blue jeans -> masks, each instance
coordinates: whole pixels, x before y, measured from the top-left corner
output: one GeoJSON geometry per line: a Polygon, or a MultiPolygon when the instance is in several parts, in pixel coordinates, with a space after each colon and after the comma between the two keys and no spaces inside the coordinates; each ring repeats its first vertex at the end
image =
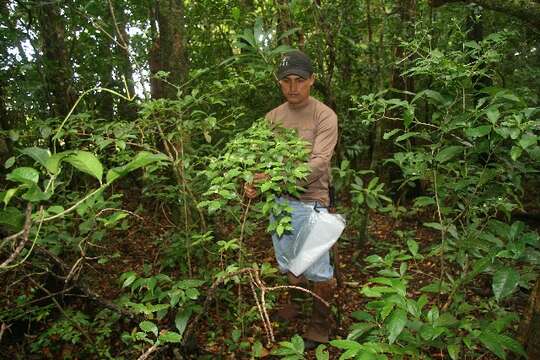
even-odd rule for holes
{"type": "MultiPolygon", "coordinates": [[[[292,231],[286,232],[280,237],[276,233],[272,233],[272,238],[276,259],[281,272],[286,274],[288,271],[286,258],[282,249],[287,246],[293,241],[295,241],[299,230],[304,222],[307,221],[313,208],[318,202],[302,202],[297,200],[278,198],[279,203],[287,202],[292,209],[291,218],[292,231]]],[[[310,281],[319,282],[327,281],[333,279],[333,267],[330,262],[330,256],[328,250],[313,264],[302,274],[310,281]]],[[[317,211],[328,212],[326,208],[317,207],[317,211]]],[[[275,220],[272,215],[269,221],[274,222],[275,220]]]]}

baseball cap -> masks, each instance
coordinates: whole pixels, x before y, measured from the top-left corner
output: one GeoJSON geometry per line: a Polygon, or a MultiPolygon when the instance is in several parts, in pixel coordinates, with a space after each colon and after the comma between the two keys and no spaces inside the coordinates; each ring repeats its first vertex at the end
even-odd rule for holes
{"type": "Polygon", "coordinates": [[[313,73],[313,69],[310,58],[303,52],[298,50],[294,50],[285,54],[281,60],[278,66],[277,76],[278,76],[279,81],[289,75],[296,75],[301,77],[305,79],[309,78],[313,73]]]}

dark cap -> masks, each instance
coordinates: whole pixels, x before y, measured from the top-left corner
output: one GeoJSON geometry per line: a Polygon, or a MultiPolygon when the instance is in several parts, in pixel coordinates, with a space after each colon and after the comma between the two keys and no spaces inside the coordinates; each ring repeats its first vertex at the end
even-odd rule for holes
{"type": "Polygon", "coordinates": [[[284,55],[279,64],[277,74],[279,81],[289,75],[296,75],[301,77],[307,80],[313,73],[313,69],[310,58],[304,53],[298,50],[294,50],[296,51],[289,52],[284,55]]]}

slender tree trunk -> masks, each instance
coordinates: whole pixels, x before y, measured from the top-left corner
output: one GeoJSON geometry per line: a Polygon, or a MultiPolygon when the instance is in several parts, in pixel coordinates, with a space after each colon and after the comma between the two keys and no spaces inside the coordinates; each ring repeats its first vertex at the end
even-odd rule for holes
{"type": "Polygon", "coordinates": [[[540,280],[540,276],[539,276],[529,298],[529,303],[521,322],[518,335],[520,340],[524,346],[528,355],[528,359],[540,359],[540,280]]]}
{"type": "MultiPolygon", "coordinates": [[[[135,90],[132,64],[129,57],[129,36],[126,30],[127,26],[127,16],[124,10],[120,6],[119,2],[115,0],[113,9],[110,9],[113,21],[116,21],[115,27],[116,41],[114,49],[116,55],[118,59],[118,72],[125,80],[129,94],[132,98],[135,95],[135,90]]],[[[118,114],[122,119],[131,120],[136,118],[137,114],[137,107],[135,103],[121,100],[118,107],[118,114]]],[[[122,79],[119,79],[118,86],[123,94],[126,89],[122,79]]]]}
{"type": "Polygon", "coordinates": [[[375,81],[373,72],[374,62],[374,58],[373,54],[374,50],[373,35],[372,23],[371,0],[366,0],[365,4],[366,6],[366,22],[368,34],[368,62],[370,73],[370,75],[368,79],[369,83],[369,90],[370,92],[374,90],[375,81]]]}
{"type": "Polygon", "coordinates": [[[38,11],[39,30],[43,57],[42,59],[46,83],[50,114],[53,116],[62,116],[67,114],[74,103],[76,95],[72,82],[72,69],[65,41],[65,25],[63,17],[60,14],[59,3],[52,1],[41,2],[38,11]]]}
{"type": "MultiPolygon", "coordinates": [[[[288,0],[276,0],[276,5],[278,12],[278,22],[277,26],[278,32],[278,36],[280,36],[294,27],[291,16],[288,0]]],[[[282,44],[291,46],[293,43],[291,34],[287,36],[282,38],[281,41],[282,44]]]]}
{"type": "MultiPolygon", "coordinates": [[[[392,169],[386,166],[381,166],[383,160],[390,157],[394,151],[394,147],[392,142],[383,140],[384,133],[403,126],[402,122],[389,119],[401,116],[401,114],[387,114],[388,118],[384,118],[378,121],[374,130],[374,137],[373,135],[371,168],[376,170],[383,182],[390,183],[392,179],[392,169]]],[[[394,47],[394,58],[396,64],[392,70],[391,81],[391,87],[397,90],[414,92],[414,78],[402,75],[403,71],[406,70],[410,60],[405,59],[406,51],[399,43],[394,47]]],[[[415,17],[416,5],[416,0],[399,0],[396,6],[400,17],[400,25],[397,27],[393,36],[394,41],[398,41],[399,38],[409,38],[414,37],[412,23],[415,17]]],[[[407,99],[408,95],[403,96],[407,99]]]]}
{"type": "Polygon", "coordinates": [[[185,49],[184,13],[183,2],[180,0],[158,0],[156,4],[154,15],[158,25],[159,31],[159,35],[155,38],[151,54],[150,67],[153,76],[159,71],[163,71],[168,73],[167,82],[158,81],[153,84],[152,95],[155,98],[167,98],[171,99],[176,98],[177,90],[173,85],[177,86],[183,83],[186,77],[188,69],[187,60],[185,49]]]}
{"type": "MultiPolygon", "coordinates": [[[[101,87],[112,88],[114,83],[113,78],[112,53],[111,49],[112,45],[112,41],[107,36],[101,36],[97,48],[98,58],[106,60],[102,67],[97,67],[100,84],[101,87]]],[[[96,95],[96,109],[101,117],[111,120],[114,115],[114,103],[112,94],[103,90],[102,92],[96,95]]]]}
{"type": "MultiPolygon", "coordinates": [[[[5,102],[5,93],[4,89],[6,84],[3,79],[0,79],[0,130],[8,130],[11,126],[10,121],[11,115],[10,117],[5,102]]],[[[11,144],[8,136],[0,136],[0,163],[4,163],[11,153],[11,144]]]]}
{"type": "Polygon", "coordinates": [[[151,77],[150,81],[151,93],[151,97],[154,99],[163,98],[162,83],[159,79],[155,78],[155,74],[162,69],[160,54],[160,41],[159,34],[157,28],[158,28],[157,11],[156,7],[150,7],[149,11],[150,25],[150,30],[152,41],[152,45],[149,51],[149,66],[151,77]]]}

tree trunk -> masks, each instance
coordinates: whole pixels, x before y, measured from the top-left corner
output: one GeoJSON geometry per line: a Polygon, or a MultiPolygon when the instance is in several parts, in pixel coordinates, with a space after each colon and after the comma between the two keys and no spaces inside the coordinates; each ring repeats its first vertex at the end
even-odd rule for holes
{"type": "Polygon", "coordinates": [[[460,2],[469,3],[474,3],[488,9],[504,13],[520,19],[530,24],[537,29],[540,29],[540,2],[533,0],[429,0],[429,4],[433,7],[438,7],[450,3],[456,3],[460,2]]]}
{"type": "Polygon", "coordinates": [[[177,86],[183,83],[186,77],[188,69],[187,62],[187,57],[185,52],[184,10],[182,0],[157,0],[154,14],[159,29],[159,33],[155,39],[151,53],[150,67],[153,76],[159,71],[163,71],[168,73],[167,82],[158,80],[154,84],[151,95],[155,98],[165,98],[174,99],[177,95],[177,90],[173,85],[177,86]]]}
{"type": "Polygon", "coordinates": [[[535,286],[530,294],[528,307],[521,322],[518,335],[521,342],[525,348],[529,359],[540,359],[540,280],[540,276],[537,278],[535,286]]]}
{"type": "MultiPolygon", "coordinates": [[[[112,42],[108,36],[101,36],[97,45],[96,44],[97,49],[96,49],[99,59],[107,59],[101,67],[97,67],[100,86],[106,88],[112,88],[114,83],[113,78],[113,74],[112,51],[111,52],[112,42]]],[[[96,109],[99,115],[105,119],[111,120],[114,115],[114,102],[112,94],[106,91],[103,91],[96,95],[96,109]]]]}
{"type": "MultiPolygon", "coordinates": [[[[127,17],[123,9],[119,5],[119,1],[114,1],[114,8],[110,9],[113,21],[116,21],[115,25],[116,43],[114,48],[118,61],[118,72],[125,79],[128,91],[130,96],[133,97],[135,93],[132,64],[129,57],[129,36],[126,30],[127,24],[127,17]]],[[[137,108],[135,102],[129,102],[121,99],[118,108],[118,114],[120,118],[127,120],[132,120],[136,118],[137,114],[137,108]]],[[[125,93],[125,86],[121,78],[118,83],[121,93],[125,93]]]]}
{"type": "MultiPolygon", "coordinates": [[[[383,118],[378,121],[375,126],[372,146],[372,151],[371,168],[377,171],[383,182],[390,183],[393,177],[391,172],[393,169],[387,166],[383,167],[381,165],[383,160],[388,158],[394,153],[394,146],[392,142],[383,139],[384,134],[390,130],[403,127],[403,123],[400,121],[389,119],[388,118],[398,118],[403,114],[388,114],[387,118],[383,118]]],[[[414,92],[414,78],[407,76],[402,76],[403,71],[407,69],[410,59],[406,59],[405,49],[398,43],[394,49],[394,56],[396,64],[392,70],[391,81],[391,87],[401,91],[409,91],[414,92]]],[[[415,17],[416,7],[416,0],[399,0],[396,6],[400,19],[400,25],[397,27],[393,36],[394,41],[398,41],[400,37],[407,39],[414,37],[414,29],[412,25],[415,17]]],[[[405,99],[408,99],[409,95],[404,95],[405,99]]]]}
{"type": "Polygon", "coordinates": [[[42,59],[47,91],[50,116],[63,116],[68,113],[75,101],[76,94],[72,84],[72,70],[71,63],[65,42],[65,24],[57,2],[42,2],[38,9],[38,15],[39,29],[42,51],[43,55],[42,59]]]}
{"type": "MultiPolygon", "coordinates": [[[[288,31],[294,27],[291,16],[288,0],[276,0],[276,4],[278,12],[278,25],[277,23],[278,34],[276,35],[280,36],[288,31]]],[[[281,39],[281,44],[292,46],[293,42],[290,34],[281,39]]]]}

